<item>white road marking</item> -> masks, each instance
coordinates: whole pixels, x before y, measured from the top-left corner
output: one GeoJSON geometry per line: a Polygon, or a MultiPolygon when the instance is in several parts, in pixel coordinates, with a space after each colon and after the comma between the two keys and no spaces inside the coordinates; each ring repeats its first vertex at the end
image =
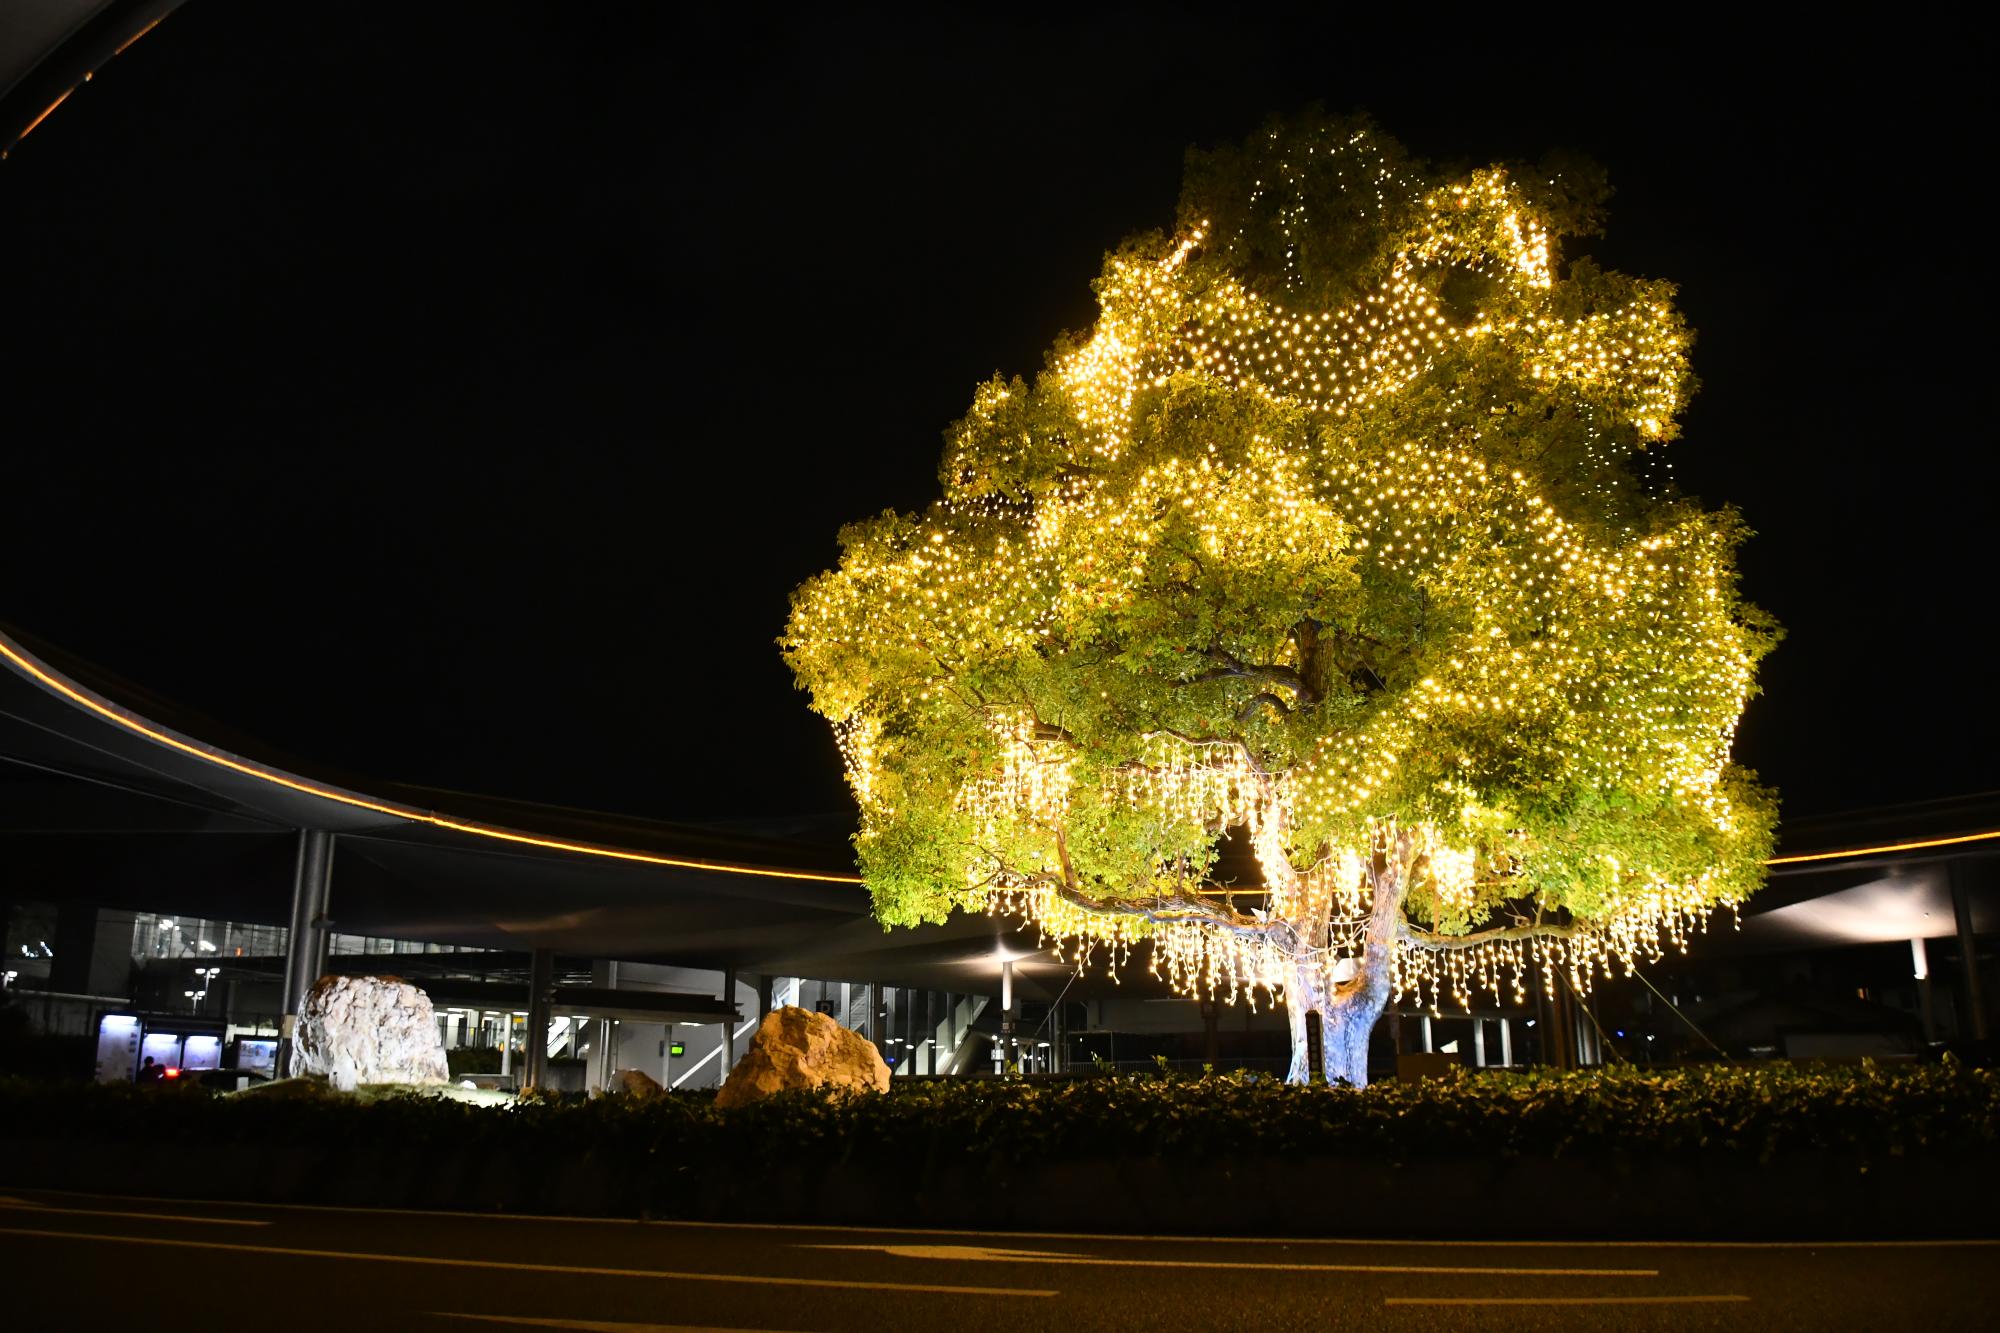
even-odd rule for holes
{"type": "Polygon", "coordinates": [[[1190,1268],[1259,1271],[1495,1276],[1658,1277],[1657,1269],[1635,1269],[1332,1264],[1110,1257],[976,1246],[875,1244],[801,1245],[797,1248],[877,1252],[898,1257],[952,1261],[1007,1262],[1142,1268],[1190,1268]]]}
{"type": "MultiPolygon", "coordinates": [[[[236,1200],[203,1200],[198,1202],[255,1209],[344,1214],[463,1218],[493,1222],[540,1222],[585,1225],[781,1232],[958,1237],[992,1237],[1016,1240],[1098,1241],[1234,1245],[1407,1247],[1411,1248],[1704,1249],[1743,1250],[1935,1249],[2000,1247],[2000,1237],[1917,1239],[1732,1241],[1722,1240],[1450,1239],[1303,1236],[1294,1237],[1175,1234],[1028,1231],[876,1225],[700,1221],[438,1209],[417,1209],[236,1200]]],[[[134,1196],[36,1187],[36,1193],[86,1198],[160,1203],[158,1196],[134,1196]]]]}
{"type": "Polygon", "coordinates": [[[1751,1300],[1748,1295],[1718,1295],[1616,1296],[1584,1297],[1512,1298],[1488,1297],[1448,1298],[1415,1297],[1386,1298],[1384,1304],[1394,1306],[1583,1306],[1745,1303],[1751,1300]]]}
{"type": "Polygon", "coordinates": [[[476,1313],[435,1311],[430,1313],[435,1317],[471,1320],[512,1325],[563,1330],[578,1330],[584,1333],[785,1333],[780,1330],[756,1330],[707,1326],[533,1317],[476,1313]]]}
{"type": "Polygon", "coordinates": [[[71,1240],[230,1251],[262,1255],[595,1276],[664,1279],[670,1280],[935,1294],[1054,1297],[1056,1290],[895,1283],[783,1276],[616,1268],[511,1262],[507,1261],[253,1245],[209,1241],[6,1227],[0,1227],[0,1234],[71,1240]]]}
{"type": "Polygon", "coordinates": [[[271,1224],[266,1220],[233,1218],[127,1210],[95,1209],[46,1204],[9,1196],[0,1196],[0,1210],[13,1210],[48,1215],[107,1217],[254,1227],[266,1227],[271,1224]]]}

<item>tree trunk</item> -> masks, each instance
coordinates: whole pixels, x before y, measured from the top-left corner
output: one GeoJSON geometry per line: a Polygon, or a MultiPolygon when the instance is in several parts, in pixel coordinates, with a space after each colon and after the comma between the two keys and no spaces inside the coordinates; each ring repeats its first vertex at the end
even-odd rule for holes
{"type": "Polygon", "coordinates": [[[1369,1045],[1372,1033],[1387,1004],[1390,990],[1389,959],[1362,958],[1354,980],[1328,988],[1321,983],[1316,962],[1296,968],[1286,999],[1293,1043],[1287,1082],[1305,1085],[1316,1071],[1328,1082],[1345,1082],[1359,1088],[1367,1085],[1369,1045]],[[1309,1014],[1319,1016],[1320,1070],[1313,1071],[1309,1014]]]}
{"type": "MultiPolygon", "coordinates": [[[[1322,978],[1317,958],[1299,961],[1286,997],[1292,1037],[1292,1052],[1287,1081],[1298,1085],[1312,1081],[1308,1015],[1318,1014],[1321,1074],[1329,1082],[1345,1082],[1357,1088],[1367,1086],[1369,1040],[1386,1006],[1392,989],[1395,941],[1413,848],[1412,836],[1403,834],[1373,856],[1368,872],[1372,885],[1371,917],[1353,978],[1329,986],[1322,978]]],[[[1299,931],[1299,938],[1325,938],[1323,929],[1316,936],[1299,931]]]]}
{"type": "Polygon", "coordinates": [[[1320,1032],[1323,1052],[1328,1028],[1326,1017],[1328,998],[1322,989],[1316,964],[1295,967],[1292,981],[1287,989],[1286,1000],[1291,1032],[1291,1057],[1287,1083],[1303,1085],[1312,1081],[1310,1028],[1308,1014],[1321,1014],[1320,1032]]]}
{"type": "Polygon", "coordinates": [[[1357,1088],[1366,1086],[1368,1081],[1368,1057],[1372,1033],[1386,1005],[1389,988],[1385,985],[1372,994],[1354,993],[1339,997],[1323,1020],[1324,1070],[1328,1082],[1344,1081],[1357,1088]]]}

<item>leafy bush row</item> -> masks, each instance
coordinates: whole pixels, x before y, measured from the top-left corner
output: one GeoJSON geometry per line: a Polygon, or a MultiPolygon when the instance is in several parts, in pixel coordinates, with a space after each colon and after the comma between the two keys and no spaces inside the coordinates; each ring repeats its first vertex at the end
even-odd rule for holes
{"type": "Polygon", "coordinates": [[[1709,1067],[1659,1072],[1528,1073],[1345,1087],[1297,1088],[1251,1077],[1115,1077],[1056,1084],[1003,1081],[921,1083],[882,1097],[789,1093],[729,1112],[717,1111],[709,1093],[549,1099],[493,1109],[415,1093],[362,1100],[330,1094],[213,1097],[193,1092],[0,1081],[0,1139],[134,1140],[192,1145],[347,1146],[537,1154],[586,1151],[633,1159],[908,1163],[972,1157],[1003,1165],[1038,1160],[1173,1156],[1180,1161],[1253,1157],[1354,1156],[1404,1161],[1436,1157],[1726,1153],[1765,1158],[1794,1151],[1832,1151],[1869,1157],[2000,1150],[2000,1073],[1947,1063],[1896,1067],[1709,1067]]]}

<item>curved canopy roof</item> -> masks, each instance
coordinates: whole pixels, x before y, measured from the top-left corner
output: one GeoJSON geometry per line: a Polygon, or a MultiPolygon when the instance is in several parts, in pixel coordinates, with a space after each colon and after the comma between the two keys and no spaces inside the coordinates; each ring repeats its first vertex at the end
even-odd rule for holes
{"type": "Polygon", "coordinates": [[[102,65],[144,35],[181,4],[182,0],[8,0],[0,6],[0,157],[4,157],[82,85],[92,79],[102,65]]]}
{"type": "Polygon", "coordinates": [[[287,920],[297,829],[322,828],[338,834],[331,913],[340,932],[497,948],[551,947],[569,955],[962,989],[990,980],[995,949],[1031,955],[1035,942],[977,916],[943,927],[887,933],[871,918],[839,815],[694,827],[361,780],[279,755],[18,633],[0,634],[0,842],[21,896],[276,924],[287,920]]]}
{"type": "MultiPolygon", "coordinates": [[[[1068,969],[1037,954],[1033,935],[976,915],[938,927],[885,932],[872,918],[848,848],[849,819],[832,816],[693,826],[607,815],[352,778],[284,757],[15,632],[0,635],[0,847],[20,896],[278,924],[287,919],[297,830],[318,827],[338,834],[331,913],[341,932],[506,949],[549,947],[576,956],[968,990],[992,985],[996,951],[1019,957],[1029,991],[1064,983],[1068,969]]],[[[2000,797],[1988,795],[1791,824],[1769,888],[1752,901],[1741,932],[1713,932],[1703,952],[1826,946],[1952,934],[1951,867],[1967,875],[1981,931],[2000,927],[1986,870],[2000,847],[2000,797]]],[[[1106,983],[1096,975],[1081,979],[1082,994],[1106,983]]]]}

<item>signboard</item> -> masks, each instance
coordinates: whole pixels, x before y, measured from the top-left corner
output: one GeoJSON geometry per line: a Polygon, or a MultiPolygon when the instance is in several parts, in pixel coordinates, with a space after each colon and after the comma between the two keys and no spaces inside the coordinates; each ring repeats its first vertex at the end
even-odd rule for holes
{"type": "Polygon", "coordinates": [[[132,1015],[106,1014],[99,1019],[95,1081],[102,1083],[132,1082],[138,1062],[141,1026],[138,1018],[132,1015]]]}
{"type": "Polygon", "coordinates": [[[213,1035],[190,1035],[185,1040],[183,1050],[183,1068],[190,1070],[206,1070],[219,1068],[221,1064],[221,1038],[213,1035]]]}
{"type": "Polygon", "coordinates": [[[182,1038],[179,1033],[159,1032],[149,1032],[144,1035],[140,1053],[142,1058],[150,1055],[159,1066],[178,1068],[181,1064],[182,1038]]]}

